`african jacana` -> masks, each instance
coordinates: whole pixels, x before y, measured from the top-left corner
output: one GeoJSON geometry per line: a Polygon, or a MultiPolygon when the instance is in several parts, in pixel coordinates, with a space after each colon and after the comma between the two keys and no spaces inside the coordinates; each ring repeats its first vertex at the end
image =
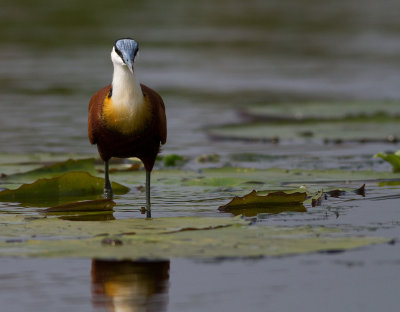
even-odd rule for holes
{"type": "Polygon", "coordinates": [[[135,40],[128,38],[116,40],[110,53],[114,69],[112,83],[95,93],[92,97],[89,104],[88,129],[89,140],[93,144],[97,144],[98,151],[105,164],[105,175],[104,194],[106,198],[111,198],[113,194],[109,176],[109,168],[108,163],[111,157],[123,158],[136,157],[143,162],[146,172],[146,207],[150,210],[150,175],[154,165],[156,157],[160,150],[160,145],[166,143],[167,134],[165,108],[164,103],[160,95],[149,87],[139,83],[135,76],[134,67],[134,62],[138,49],[138,44],[135,40]]]}

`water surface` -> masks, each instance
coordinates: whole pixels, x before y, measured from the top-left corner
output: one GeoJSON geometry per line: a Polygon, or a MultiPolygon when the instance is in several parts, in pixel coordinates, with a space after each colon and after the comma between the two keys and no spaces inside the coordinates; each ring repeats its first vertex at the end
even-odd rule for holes
{"type": "MultiPolygon", "coordinates": [[[[319,142],[283,142],[276,144],[211,140],[203,130],[210,126],[242,121],[237,111],[253,104],[278,105],[283,102],[359,100],[366,101],[399,100],[400,30],[398,23],[399,2],[395,0],[377,2],[372,0],[338,1],[295,0],[201,1],[70,1],[66,2],[13,0],[4,0],[0,6],[0,153],[13,155],[50,154],[58,158],[96,156],[98,151],[87,140],[87,110],[89,99],[94,92],[111,81],[112,67],[109,54],[114,40],[128,35],[141,42],[136,69],[140,81],[158,90],[165,100],[168,119],[168,143],[163,149],[164,154],[177,153],[190,159],[185,168],[195,170],[208,165],[196,163],[196,156],[215,152],[222,156],[219,165],[228,164],[259,168],[280,167],[284,168],[325,169],[329,168],[391,170],[389,165],[371,157],[376,152],[399,149],[399,144],[384,143],[324,145],[319,142]],[[238,160],[243,152],[261,155],[256,161],[238,160]]],[[[203,263],[179,258],[158,264],[158,268],[131,262],[121,274],[113,263],[101,270],[111,282],[108,291],[94,276],[93,261],[78,259],[0,259],[1,308],[10,311],[115,311],[119,308],[155,311],[257,311],[262,310],[285,311],[291,310],[326,311],[398,311],[398,302],[400,252],[397,244],[369,247],[345,253],[304,255],[274,259],[243,260],[203,263]]],[[[268,225],[296,226],[309,224],[338,227],[352,234],[384,236],[399,240],[398,186],[382,187],[370,181],[365,198],[350,198],[312,209],[304,214],[283,214],[266,217],[262,222],[268,225]]],[[[158,217],[175,215],[222,216],[215,209],[226,200],[227,194],[182,191],[169,187],[154,189],[154,215],[158,217]]],[[[119,199],[114,214],[115,218],[143,216],[130,208],[140,194],[134,191],[119,199]]]]}

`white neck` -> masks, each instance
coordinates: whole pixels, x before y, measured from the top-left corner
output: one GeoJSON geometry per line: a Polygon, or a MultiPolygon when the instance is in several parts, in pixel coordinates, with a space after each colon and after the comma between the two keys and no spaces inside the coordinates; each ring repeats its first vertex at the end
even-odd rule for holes
{"type": "Polygon", "coordinates": [[[115,129],[124,134],[130,134],[142,131],[151,116],[151,108],[146,101],[141,89],[140,85],[133,74],[130,71],[127,66],[113,61],[114,67],[114,71],[112,83],[112,94],[110,100],[105,99],[105,104],[103,107],[103,116],[110,127],[115,129]]]}
{"type": "Polygon", "coordinates": [[[132,108],[137,106],[143,104],[144,100],[143,94],[139,83],[135,77],[135,75],[131,73],[127,66],[114,63],[114,70],[112,84],[112,97],[114,105],[120,106],[121,105],[127,107],[132,106],[132,108]]]}

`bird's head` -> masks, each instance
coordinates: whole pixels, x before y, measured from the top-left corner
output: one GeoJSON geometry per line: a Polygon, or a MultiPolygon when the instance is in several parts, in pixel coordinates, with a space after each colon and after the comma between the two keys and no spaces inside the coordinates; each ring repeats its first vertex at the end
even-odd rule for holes
{"type": "Polygon", "coordinates": [[[133,73],[133,66],[134,60],[138,51],[139,47],[138,43],[134,40],[129,38],[125,38],[123,39],[119,39],[115,41],[111,54],[111,59],[114,64],[118,64],[123,66],[127,66],[129,70],[133,73]]]}

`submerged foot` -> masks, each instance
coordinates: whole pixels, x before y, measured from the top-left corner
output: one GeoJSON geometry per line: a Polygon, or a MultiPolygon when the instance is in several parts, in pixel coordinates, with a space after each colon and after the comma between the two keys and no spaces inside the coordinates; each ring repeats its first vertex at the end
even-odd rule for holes
{"type": "Polygon", "coordinates": [[[146,205],[146,218],[151,218],[151,209],[150,205],[146,205]]]}
{"type": "Polygon", "coordinates": [[[106,199],[112,199],[113,197],[113,193],[111,188],[104,188],[103,198],[104,197],[106,199]]]}

